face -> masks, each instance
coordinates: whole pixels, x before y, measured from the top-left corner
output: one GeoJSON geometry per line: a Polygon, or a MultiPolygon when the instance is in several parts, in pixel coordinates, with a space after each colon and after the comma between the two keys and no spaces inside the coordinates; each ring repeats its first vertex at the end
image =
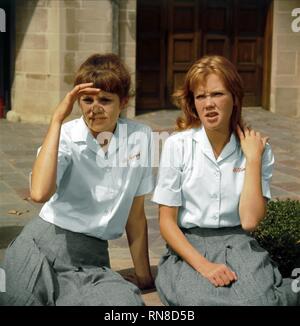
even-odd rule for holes
{"type": "Polygon", "coordinates": [[[232,95],[226,88],[222,80],[218,75],[214,74],[209,74],[206,79],[205,82],[197,85],[194,90],[194,101],[197,113],[205,129],[209,131],[218,131],[224,133],[229,133],[231,114],[232,116],[233,104],[234,104],[232,95]]]}
{"type": "Polygon", "coordinates": [[[120,113],[123,107],[123,102],[122,104],[119,97],[117,94],[105,92],[101,90],[98,95],[85,95],[81,96],[79,100],[79,104],[81,108],[84,119],[88,127],[95,137],[101,132],[113,132],[115,128],[120,113]]]}

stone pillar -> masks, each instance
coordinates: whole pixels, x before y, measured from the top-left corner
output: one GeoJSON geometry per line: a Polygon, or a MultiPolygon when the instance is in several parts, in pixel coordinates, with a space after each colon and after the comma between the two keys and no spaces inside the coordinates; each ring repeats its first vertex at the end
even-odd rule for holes
{"type": "MultiPolygon", "coordinates": [[[[290,116],[300,116],[300,35],[300,31],[293,31],[292,24],[296,17],[291,16],[293,9],[300,8],[300,0],[274,0],[273,27],[272,63],[271,78],[270,108],[272,112],[281,113],[290,116]]],[[[298,25],[300,28],[300,21],[298,25]]]]}
{"type": "Polygon", "coordinates": [[[120,0],[111,0],[112,6],[112,28],[113,32],[112,48],[112,52],[119,56],[120,53],[120,42],[119,38],[120,30],[120,19],[119,21],[120,13],[120,0]]]}
{"type": "MultiPolygon", "coordinates": [[[[55,108],[72,86],[74,74],[81,62],[90,55],[97,52],[112,52],[112,8],[109,0],[28,0],[26,1],[17,1],[16,16],[16,60],[15,75],[12,92],[12,111],[8,112],[7,119],[24,121],[48,123],[55,108]]],[[[72,118],[80,112],[75,108],[72,118]]]]}
{"type": "MultiPolygon", "coordinates": [[[[120,34],[119,36],[120,44],[119,48],[120,52],[120,56],[127,66],[128,67],[132,77],[132,82],[133,90],[135,90],[136,80],[136,28],[137,0],[120,0],[120,14],[119,18],[120,28],[120,34]]],[[[123,115],[129,118],[135,117],[135,97],[131,99],[127,108],[123,115]]]]}

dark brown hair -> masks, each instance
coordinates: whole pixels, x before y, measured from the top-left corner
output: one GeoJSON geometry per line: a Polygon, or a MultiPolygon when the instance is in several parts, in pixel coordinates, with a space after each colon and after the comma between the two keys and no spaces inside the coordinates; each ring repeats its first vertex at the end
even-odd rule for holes
{"type": "Polygon", "coordinates": [[[92,82],[94,83],[93,87],[99,88],[105,91],[110,93],[114,93],[118,95],[121,101],[128,98],[132,96],[131,91],[131,77],[127,68],[122,62],[118,56],[109,52],[108,54],[94,54],[87,58],[81,65],[75,76],[74,86],[83,83],[87,83],[92,82]]]}
{"type": "Polygon", "coordinates": [[[236,131],[237,124],[239,124],[243,130],[244,127],[241,116],[242,104],[244,93],[242,80],[235,67],[229,60],[221,56],[211,55],[209,56],[204,56],[192,65],[186,74],[183,86],[174,93],[173,96],[174,103],[182,110],[183,116],[178,118],[176,123],[178,130],[183,130],[195,127],[199,127],[201,123],[194,104],[194,89],[200,83],[204,83],[208,75],[215,74],[219,76],[223,82],[225,87],[232,95],[234,104],[230,124],[230,132],[236,131]]]}

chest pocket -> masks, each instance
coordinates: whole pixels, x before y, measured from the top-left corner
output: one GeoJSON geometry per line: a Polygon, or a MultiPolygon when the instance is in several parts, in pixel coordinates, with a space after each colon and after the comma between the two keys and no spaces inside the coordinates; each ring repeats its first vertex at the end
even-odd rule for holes
{"type": "Polygon", "coordinates": [[[127,163],[129,167],[139,167],[141,164],[141,153],[139,152],[132,154],[128,157],[127,163]]]}
{"type": "Polygon", "coordinates": [[[188,149],[190,150],[185,150],[185,146],[182,146],[182,151],[181,155],[182,159],[182,170],[183,174],[185,177],[183,181],[185,182],[194,181],[197,179],[202,178],[204,170],[205,160],[204,154],[194,140],[192,140],[192,142],[188,145],[192,147],[188,149]]]}
{"type": "Polygon", "coordinates": [[[106,186],[98,185],[94,187],[93,196],[95,200],[101,202],[105,202],[113,200],[117,198],[119,193],[119,190],[110,185],[111,186],[106,186]]]}

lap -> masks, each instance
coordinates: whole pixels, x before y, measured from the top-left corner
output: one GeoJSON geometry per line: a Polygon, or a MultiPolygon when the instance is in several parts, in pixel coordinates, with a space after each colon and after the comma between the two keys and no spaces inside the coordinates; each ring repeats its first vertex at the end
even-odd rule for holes
{"type": "Polygon", "coordinates": [[[259,246],[257,242],[248,235],[238,234],[239,235],[220,237],[206,236],[202,232],[201,236],[193,234],[186,234],[189,241],[210,261],[227,265],[237,274],[238,280],[230,285],[223,287],[216,287],[184,261],[173,252],[170,249],[161,260],[158,270],[158,274],[156,282],[158,291],[164,303],[174,305],[291,305],[296,304],[296,295],[292,293],[289,280],[283,280],[277,268],[274,264],[265,250],[259,246]]]}
{"type": "Polygon", "coordinates": [[[137,306],[144,305],[138,288],[133,284],[125,280],[116,272],[106,267],[98,268],[81,269],[70,271],[70,270],[58,273],[58,281],[60,290],[60,294],[56,300],[56,305],[61,306],[69,305],[96,306],[137,306]]]}
{"type": "MultiPolygon", "coordinates": [[[[69,250],[71,246],[66,244],[64,238],[70,238],[69,231],[60,230],[58,239],[55,235],[58,229],[45,224],[46,229],[41,242],[36,240],[44,229],[44,224],[39,221],[42,226],[37,232],[33,222],[26,229],[9,247],[6,251],[3,264],[7,280],[6,292],[1,297],[2,304],[7,305],[129,305],[143,305],[139,289],[133,284],[125,280],[117,273],[110,269],[106,246],[103,245],[103,254],[99,255],[98,252],[102,250],[96,241],[87,237],[83,239],[98,255],[97,259],[86,257],[86,252],[69,250]],[[61,232],[67,233],[67,237],[61,236],[61,232]],[[97,264],[102,261],[106,265],[97,264]]],[[[83,235],[80,235],[76,244],[79,248],[83,235]]],[[[76,242],[77,234],[72,233],[72,243],[76,242]]]]}

